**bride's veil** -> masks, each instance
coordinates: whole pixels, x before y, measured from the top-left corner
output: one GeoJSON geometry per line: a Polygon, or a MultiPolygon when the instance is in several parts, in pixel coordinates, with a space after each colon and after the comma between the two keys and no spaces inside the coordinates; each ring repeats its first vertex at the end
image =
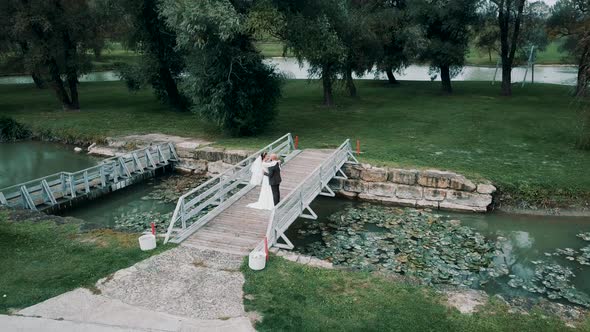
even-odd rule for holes
{"type": "Polygon", "coordinates": [[[258,156],[254,162],[252,164],[250,169],[251,175],[250,184],[255,185],[260,185],[262,181],[263,176],[262,167],[262,157],[258,156]]]}

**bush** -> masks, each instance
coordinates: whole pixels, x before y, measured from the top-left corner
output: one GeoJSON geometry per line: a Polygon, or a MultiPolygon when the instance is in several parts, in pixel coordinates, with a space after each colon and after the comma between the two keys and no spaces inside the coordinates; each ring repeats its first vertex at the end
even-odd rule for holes
{"type": "Polygon", "coordinates": [[[31,135],[31,130],[25,125],[9,117],[0,117],[0,142],[12,142],[30,137],[31,135]]]}

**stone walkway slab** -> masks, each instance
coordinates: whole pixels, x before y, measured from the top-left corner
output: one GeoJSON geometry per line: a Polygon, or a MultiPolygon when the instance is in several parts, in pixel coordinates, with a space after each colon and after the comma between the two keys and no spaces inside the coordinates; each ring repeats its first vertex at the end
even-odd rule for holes
{"type": "Polygon", "coordinates": [[[234,255],[179,246],[156,256],[147,259],[99,281],[96,285],[100,294],[94,294],[88,290],[80,288],[19,311],[19,315],[66,321],[77,323],[85,323],[150,331],[254,331],[243,307],[243,288],[244,278],[239,269],[242,263],[242,257],[234,255]]]}

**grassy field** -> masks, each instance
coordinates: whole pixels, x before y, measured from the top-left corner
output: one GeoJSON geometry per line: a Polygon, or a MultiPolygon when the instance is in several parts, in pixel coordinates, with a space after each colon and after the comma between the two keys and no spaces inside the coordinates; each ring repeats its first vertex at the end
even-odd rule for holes
{"type": "MultiPolygon", "coordinates": [[[[542,65],[561,64],[571,64],[573,61],[567,57],[567,54],[562,53],[559,48],[561,41],[558,40],[550,42],[544,51],[537,52],[536,57],[536,64],[542,65]]],[[[480,51],[473,47],[472,46],[466,58],[466,62],[468,65],[485,66],[495,66],[499,57],[497,54],[492,54],[492,60],[490,61],[488,53],[480,51]]]]}
{"type": "Polygon", "coordinates": [[[58,225],[54,221],[22,220],[17,222],[11,219],[6,210],[0,210],[0,278],[0,314],[8,313],[12,309],[23,308],[79,287],[92,287],[97,280],[120,269],[127,267],[154,254],[160,253],[168,247],[161,246],[154,251],[143,252],[139,249],[136,234],[117,233],[107,230],[78,233],[79,225],[71,223],[58,225]]]}
{"type": "Polygon", "coordinates": [[[411,285],[364,273],[312,268],[289,262],[281,258],[273,256],[264,271],[252,271],[245,264],[243,270],[246,280],[244,291],[246,295],[245,306],[247,311],[257,311],[264,319],[256,325],[257,331],[435,331],[571,331],[590,331],[590,318],[577,329],[571,329],[555,318],[533,311],[526,315],[508,312],[507,307],[498,303],[488,303],[486,307],[473,315],[462,315],[457,311],[444,306],[439,296],[430,289],[411,285]]]}
{"type": "MultiPolygon", "coordinates": [[[[536,64],[542,65],[559,64],[568,64],[572,63],[571,59],[567,58],[565,54],[559,51],[560,41],[554,41],[549,44],[545,50],[537,53],[536,64]]],[[[498,54],[492,54],[492,60],[490,61],[488,54],[473,47],[471,47],[466,57],[466,65],[485,66],[495,66],[498,59],[498,54]]],[[[256,46],[261,53],[266,57],[283,57],[283,42],[269,40],[256,42],[256,46]]],[[[294,56],[289,52],[287,52],[286,56],[294,56]]]]}
{"type": "Polygon", "coordinates": [[[334,147],[346,139],[361,140],[361,161],[382,165],[453,170],[475,178],[487,178],[502,186],[504,190],[525,195],[528,200],[542,202],[553,196],[566,200],[575,198],[587,201],[590,194],[590,179],[587,175],[590,153],[574,149],[580,126],[579,116],[570,96],[570,87],[539,84],[523,88],[515,87],[513,98],[499,97],[499,87],[482,82],[456,82],[454,95],[441,95],[438,82],[404,82],[394,88],[381,81],[358,81],[360,98],[347,98],[341,90],[336,93],[336,108],[321,107],[321,91],[318,83],[301,80],[287,81],[279,106],[280,112],[274,124],[262,135],[250,138],[227,138],[193,114],[176,112],[160,104],[148,90],[130,94],[121,82],[81,83],[81,113],[63,112],[50,90],[37,90],[27,85],[0,85],[0,114],[12,116],[35,127],[39,131],[50,131],[61,139],[93,141],[101,137],[157,132],[210,139],[226,147],[257,148],[288,132],[299,136],[301,147],[334,147]]]}

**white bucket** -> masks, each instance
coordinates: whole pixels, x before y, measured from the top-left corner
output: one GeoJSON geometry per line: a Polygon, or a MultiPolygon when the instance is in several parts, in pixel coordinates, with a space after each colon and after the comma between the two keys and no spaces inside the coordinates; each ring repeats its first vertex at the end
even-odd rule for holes
{"type": "Polygon", "coordinates": [[[249,255],[249,267],[253,270],[261,270],[265,268],[266,260],[266,255],[264,252],[256,251],[252,251],[249,255]]]}
{"type": "Polygon", "coordinates": [[[139,239],[140,249],[144,251],[152,250],[156,248],[156,237],[152,234],[147,234],[139,237],[139,239]]]}

